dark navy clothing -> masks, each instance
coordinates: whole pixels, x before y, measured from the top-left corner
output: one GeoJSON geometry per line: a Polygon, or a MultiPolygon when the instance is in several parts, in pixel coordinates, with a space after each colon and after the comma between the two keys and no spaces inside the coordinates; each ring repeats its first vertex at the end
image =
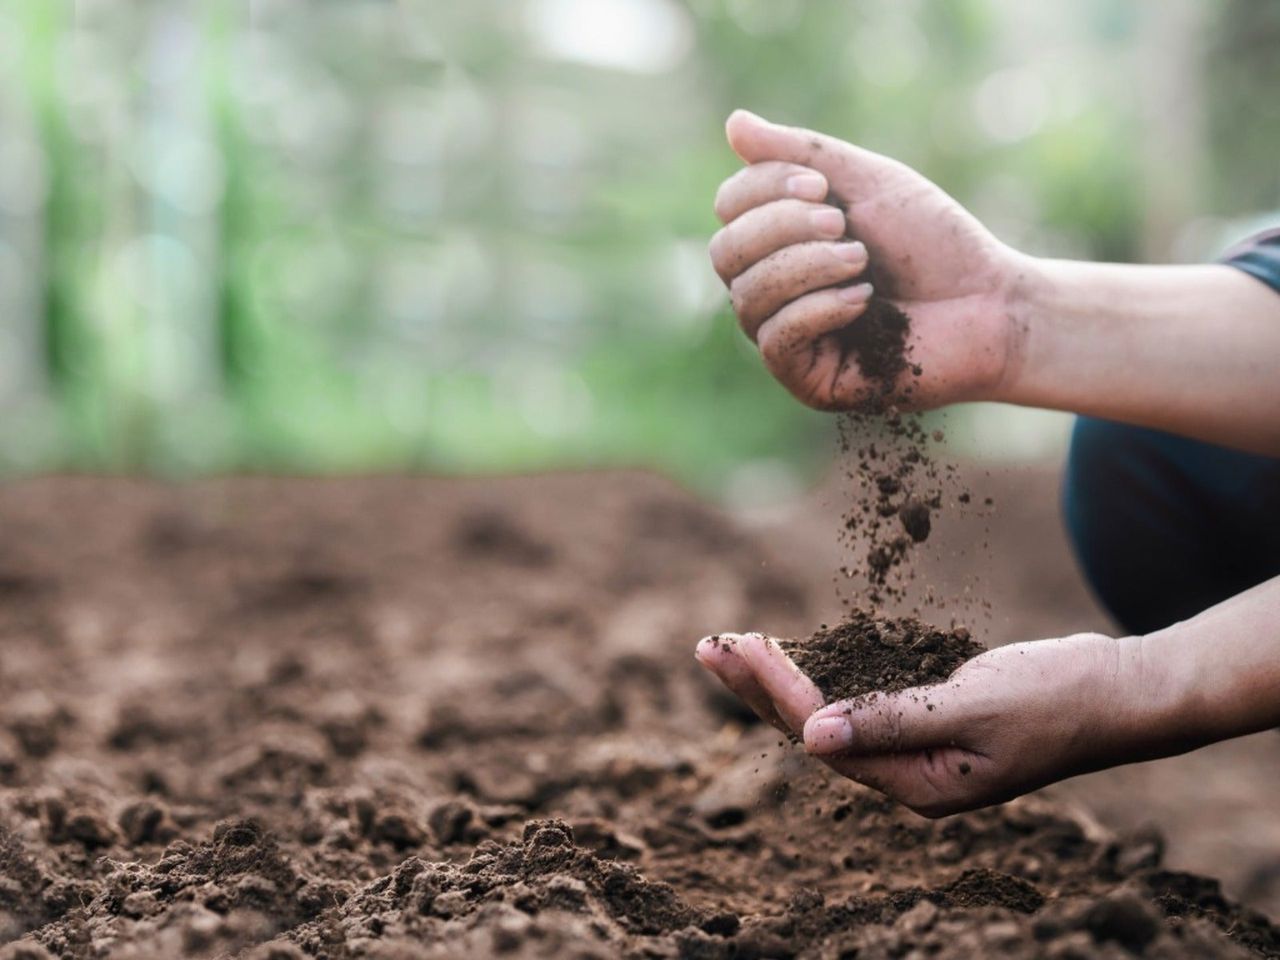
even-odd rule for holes
{"type": "Polygon", "coordinates": [[[1280,228],[1256,235],[1228,251],[1220,261],[1245,272],[1280,292],[1280,228]]]}
{"type": "Polygon", "coordinates": [[[1186,618],[1280,573],[1280,461],[1139,427],[1079,417],[1073,433],[1064,486],[1064,516],[1080,565],[1096,596],[1127,632],[1146,633],[1186,618]]]}
{"type": "MultiPolygon", "coordinates": [[[[1073,431],[1063,490],[1064,517],[1079,563],[1096,596],[1126,631],[1143,634],[1181,620],[1280,573],[1280,461],[1148,429],[1081,417],[1073,431]]],[[[1280,229],[1260,235],[1228,252],[1221,261],[1244,271],[1280,293],[1280,229]]],[[[1276,359],[1276,389],[1280,390],[1280,358],[1276,359]]]]}

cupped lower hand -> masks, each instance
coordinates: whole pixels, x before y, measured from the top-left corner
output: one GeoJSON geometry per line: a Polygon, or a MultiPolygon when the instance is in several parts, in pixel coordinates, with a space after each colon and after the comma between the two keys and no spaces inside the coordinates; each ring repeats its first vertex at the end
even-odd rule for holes
{"type": "Polygon", "coordinates": [[[775,641],[760,634],[723,634],[699,642],[696,659],[769,723],[804,740],[805,749],[842,775],[880,791],[925,817],[938,817],[1001,802],[1065,777],[1140,757],[1160,735],[1150,730],[1154,689],[1144,689],[1141,680],[1155,677],[1144,665],[1141,638],[1115,639],[1094,633],[995,648],[967,662],[941,684],[827,704],[815,684],[800,671],[775,641]]]}
{"type": "Polygon", "coordinates": [[[715,200],[716,213],[725,225],[710,241],[712,263],[727,286],[743,331],[755,342],[769,371],[802,402],[825,411],[851,409],[873,388],[837,336],[844,327],[857,323],[873,294],[891,300],[911,317],[910,359],[922,372],[910,385],[909,407],[927,408],[961,400],[996,399],[1016,373],[1020,342],[1017,303],[1030,260],[1003,244],[957,202],[922,175],[899,162],[821,133],[773,124],[741,109],[728,118],[728,142],[747,165],[722,183],[715,200]],[[839,210],[823,201],[839,198],[839,210]]]}

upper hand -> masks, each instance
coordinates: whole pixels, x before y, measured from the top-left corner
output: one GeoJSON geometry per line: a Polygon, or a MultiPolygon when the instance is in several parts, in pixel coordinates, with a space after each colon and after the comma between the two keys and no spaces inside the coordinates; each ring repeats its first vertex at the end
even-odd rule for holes
{"type": "Polygon", "coordinates": [[[1024,257],[1004,245],[946,193],[912,169],[889,158],[812,131],[775,125],[745,111],[736,111],[726,123],[730,145],[748,165],[721,184],[714,206],[724,225],[709,245],[713,264],[727,286],[744,332],[757,343],[767,367],[798,399],[820,409],[841,410],[855,406],[867,388],[855,361],[841,350],[834,334],[860,317],[872,292],[868,284],[835,286],[856,279],[877,281],[876,295],[891,299],[912,318],[909,358],[924,371],[914,385],[909,405],[924,408],[967,399],[993,398],[1010,372],[1018,346],[1013,311],[1024,257]],[[844,203],[843,213],[823,202],[830,192],[844,203]],[[858,242],[845,238],[847,228],[858,242]]]}
{"type": "Polygon", "coordinates": [[[1114,639],[1093,633],[995,648],[966,663],[941,684],[824,705],[820,692],[772,640],[755,633],[703,640],[697,648],[697,659],[767,721],[804,739],[805,748],[841,774],[876,789],[925,816],[937,817],[1000,802],[1067,776],[1140,757],[1159,736],[1150,723],[1153,690],[1144,690],[1141,638],[1114,639]]]}

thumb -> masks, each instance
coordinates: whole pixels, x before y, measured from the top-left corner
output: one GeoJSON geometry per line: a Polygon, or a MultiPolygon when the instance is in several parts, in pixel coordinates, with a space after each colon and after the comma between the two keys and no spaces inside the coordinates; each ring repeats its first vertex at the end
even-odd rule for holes
{"type": "MultiPolygon", "coordinates": [[[[813,168],[824,174],[833,185],[837,185],[842,195],[858,191],[861,186],[870,187],[875,164],[886,159],[839,139],[807,129],[774,124],[751,112],[740,109],[732,113],[726,123],[726,135],[731,148],[746,163],[750,164],[766,161],[785,161],[813,168]]],[[[854,197],[844,196],[847,201],[854,197]]]]}
{"type": "Polygon", "coordinates": [[[891,694],[879,693],[831,704],[816,711],[804,723],[804,741],[807,751],[820,757],[835,754],[880,755],[962,745],[972,714],[961,699],[945,696],[943,685],[910,689],[891,694]]]}

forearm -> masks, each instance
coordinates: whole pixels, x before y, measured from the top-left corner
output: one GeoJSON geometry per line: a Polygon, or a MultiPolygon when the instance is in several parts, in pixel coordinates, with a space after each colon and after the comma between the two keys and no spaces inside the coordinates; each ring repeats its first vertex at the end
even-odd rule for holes
{"type": "Polygon", "coordinates": [[[1213,742],[1280,726],[1280,576],[1217,605],[1191,619],[1140,638],[1142,666],[1137,697],[1144,705],[1150,731],[1150,744],[1155,754],[1172,754],[1213,742]]]}
{"type": "Polygon", "coordinates": [[[994,398],[1022,405],[1064,410],[1150,427],[1255,452],[1280,455],[1280,295],[1233,267],[1218,265],[1155,267],[1028,259],[1010,306],[1015,329],[1007,372],[994,398]]]}

